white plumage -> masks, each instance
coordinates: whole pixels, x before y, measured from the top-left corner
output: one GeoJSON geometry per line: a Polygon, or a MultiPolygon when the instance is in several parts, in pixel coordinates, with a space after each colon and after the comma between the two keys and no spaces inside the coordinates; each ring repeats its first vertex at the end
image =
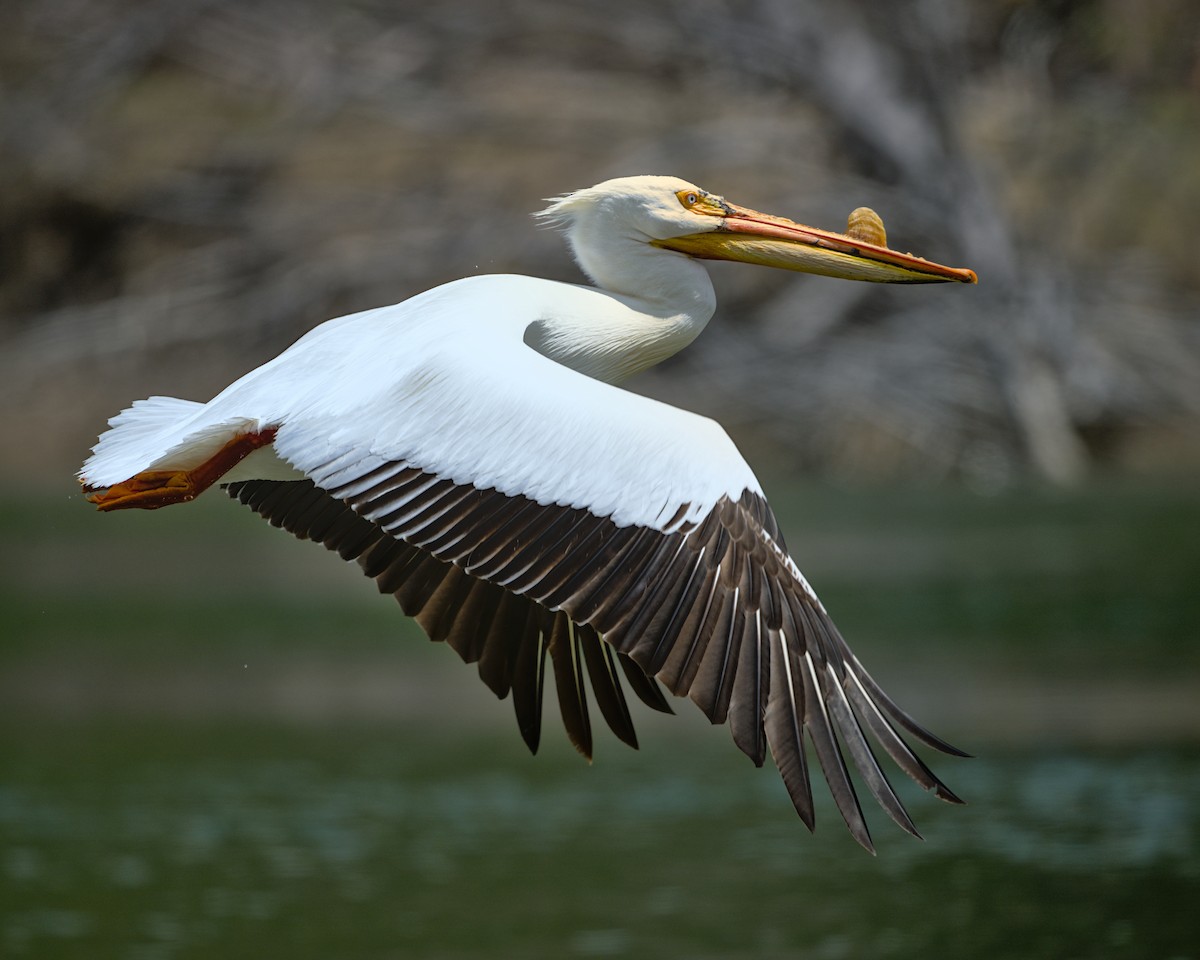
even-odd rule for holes
{"type": "Polygon", "coordinates": [[[580,750],[591,753],[583,663],[604,716],[622,739],[635,741],[614,665],[619,663],[636,693],[653,706],[663,707],[654,678],[696,701],[715,723],[729,719],[737,743],[760,764],[768,743],[803,819],[813,821],[802,743],[806,730],[844,816],[860,843],[871,845],[837,746],[839,737],[882,805],[905,829],[913,829],[862,738],[864,725],[909,774],[947,799],[954,798],[905,746],[897,726],[939,749],[957,752],[919,727],[887,700],[849,651],[790,557],[751,470],[720,426],[708,419],[622,390],[614,384],[680,350],[704,328],[716,308],[712,284],[696,257],[731,259],[886,282],[973,281],[975,275],[735,206],[675,177],[634,177],[613,181],[558,199],[542,216],[563,223],[575,256],[595,285],[572,285],[520,276],[482,276],[446,284],[402,303],[329,321],[204,404],[162,397],[139,402],[113,419],[79,476],[101,509],[152,508],[192,499],[216,481],[274,523],[355,559],[437,639],[449,642],[501,696],[512,690],[523,735],[536,748],[540,719],[544,657],[550,655],[567,730],[580,750]]]}

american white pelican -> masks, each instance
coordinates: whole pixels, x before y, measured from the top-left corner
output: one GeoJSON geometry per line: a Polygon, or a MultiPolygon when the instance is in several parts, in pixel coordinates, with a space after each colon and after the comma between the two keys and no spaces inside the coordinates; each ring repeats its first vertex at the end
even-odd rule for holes
{"type": "Polygon", "coordinates": [[[853,279],[902,283],[975,281],[975,274],[887,249],[878,217],[859,210],[847,236],[739,207],[678,178],[630,176],[560,197],[537,216],[563,226],[577,262],[595,285],[577,285],[513,275],[476,276],[437,287],[400,304],[329,320],[204,404],[161,396],[139,401],[113,418],[78,476],[100,510],[159,507],[193,499],[216,482],[273,524],[353,559],[435,640],[449,643],[499,697],[512,692],[519,728],[531,750],[538,746],[547,653],[568,735],[582,754],[591,754],[585,672],[600,711],[618,738],[637,746],[619,675],[651,707],[670,712],[659,685],[693,700],[713,723],[729,722],[735,743],[759,766],[769,748],[800,817],[812,829],[813,809],[803,741],[807,735],[850,832],[868,850],[872,844],[841,752],[846,750],[873,796],[903,829],[917,833],[868,746],[864,727],[908,776],[943,799],[959,802],[908,747],[900,731],[939,751],[962,754],[899,710],[853,655],[793,560],[754,475],[721,427],[712,421],[613,386],[691,343],[715,312],[714,289],[698,258],[735,260],[853,279]]]}

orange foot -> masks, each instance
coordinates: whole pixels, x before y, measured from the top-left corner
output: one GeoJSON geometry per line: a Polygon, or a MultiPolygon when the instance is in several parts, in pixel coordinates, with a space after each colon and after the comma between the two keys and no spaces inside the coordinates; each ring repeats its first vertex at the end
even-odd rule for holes
{"type": "Polygon", "coordinates": [[[86,498],[102,511],[130,508],[154,509],[175,503],[190,501],[201,492],[186,471],[146,471],[103,491],[89,494],[86,498]]]}
{"type": "Polygon", "coordinates": [[[276,429],[270,428],[260,432],[240,435],[229,442],[202,464],[188,471],[145,471],[137,474],[127,480],[100,491],[87,490],[87,499],[102,511],[132,508],[152,509],[193,500],[253,451],[274,441],[276,429]]]}

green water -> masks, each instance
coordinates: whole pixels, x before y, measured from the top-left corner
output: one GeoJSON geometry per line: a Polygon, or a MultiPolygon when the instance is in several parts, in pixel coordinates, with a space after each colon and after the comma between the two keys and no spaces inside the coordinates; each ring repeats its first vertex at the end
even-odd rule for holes
{"type": "Polygon", "coordinates": [[[1187,489],[1107,488],[1067,495],[1035,491],[984,500],[961,493],[802,490],[777,498],[791,547],[865,660],[925,720],[978,755],[972,760],[927,758],[969,805],[953,808],[896,781],[925,839],[916,842],[869,809],[878,857],[860,851],[821,795],[815,837],[798,822],[772,769],[756,770],[683,702],[676,718],[636,714],[644,749],[634,753],[602,734],[591,766],[568,750],[549,705],[542,753],[532,759],[520,744],[507,704],[498,704],[449,652],[422,641],[355,571],[220,501],[136,517],[95,516],[73,500],[0,503],[0,630],[0,956],[18,958],[427,957],[1200,958],[1200,589],[1200,496],[1187,489]]]}
{"type": "Polygon", "coordinates": [[[954,785],[975,802],[960,810],[907,795],[927,841],[912,841],[874,816],[880,855],[873,859],[852,844],[825,803],[812,838],[789,814],[786,797],[770,771],[754,771],[719,745],[679,739],[636,755],[612,751],[591,768],[565,752],[531,761],[505,738],[477,737],[466,743],[360,726],[299,732],[258,726],[249,729],[206,725],[74,727],[36,730],[10,760],[0,804],[5,957],[659,956],[666,957],[1194,957],[1200,884],[1200,755],[1194,750],[1000,752],[954,767],[954,785]]]}

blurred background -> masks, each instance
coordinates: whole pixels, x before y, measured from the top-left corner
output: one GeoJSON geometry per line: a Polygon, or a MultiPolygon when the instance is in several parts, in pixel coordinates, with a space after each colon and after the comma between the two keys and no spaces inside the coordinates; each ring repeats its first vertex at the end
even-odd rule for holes
{"type": "Polygon", "coordinates": [[[1200,8],[1191,0],[816,2],[785,0],[406,2],[56,0],[0,4],[0,809],[0,952],[7,956],[765,956],[1196,957],[1189,905],[1200,890],[1200,261],[1191,235],[1200,219],[1200,8]],[[602,743],[590,768],[550,731],[536,761],[523,755],[510,714],[448,650],[433,647],[353,570],[215,496],[162,514],[99,516],[82,502],[72,476],[107,418],[136,398],[161,393],[203,400],[328,317],[402,300],[437,283],[484,271],[579,279],[559,236],[528,219],[548,196],[635,172],[681,175],[736,202],[834,230],[861,204],[882,214],[891,246],[979,272],[978,288],[882,287],[714,264],[720,307],[704,337],[632,387],[720,419],[761,474],[797,558],[869,668],[915,714],[980,757],[936,768],[972,805],[960,811],[908,793],[925,845],[893,835],[877,816],[879,859],[860,855],[826,804],[815,839],[794,818],[773,773],[754,771],[683,702],[675,719],[638,715],[643,751],[602,743]]]}

